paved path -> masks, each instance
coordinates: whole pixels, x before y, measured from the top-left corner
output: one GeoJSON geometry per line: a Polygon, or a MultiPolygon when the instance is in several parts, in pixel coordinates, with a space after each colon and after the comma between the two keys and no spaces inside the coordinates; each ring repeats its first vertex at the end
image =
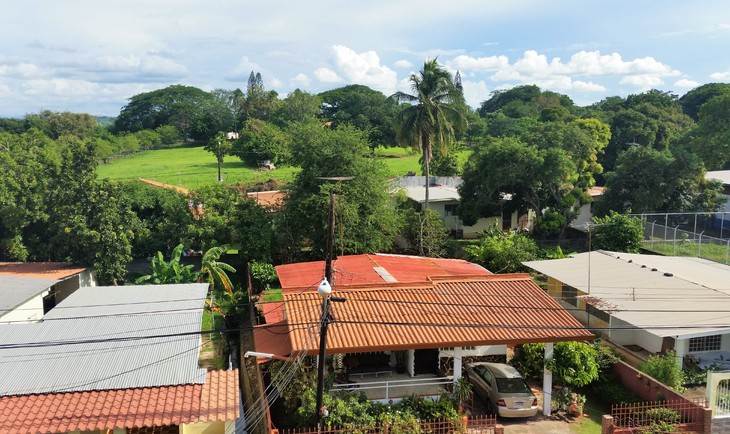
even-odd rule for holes
{"type": "Polygon", "coordinates": [[[541,418],[541,414],[540,417],[532,418],[526,420],[522,419],[511,420],[499,419],[498,422],[503,425],[505,434],[574,434],[572,427],[576,425],[564,421],[541,418]]]}

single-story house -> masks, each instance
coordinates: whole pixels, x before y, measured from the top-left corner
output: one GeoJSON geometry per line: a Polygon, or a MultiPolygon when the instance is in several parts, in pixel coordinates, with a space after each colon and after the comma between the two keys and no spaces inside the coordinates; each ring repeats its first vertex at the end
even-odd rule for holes
{"type": "MultiPolygon", "coordinates": [[[[474,360],[505,360],[507,347],[532,342],[544,342],[549,357],[554,342],[593,339],[593,335],[535,284],[527,274],[483,275],[434,277],[425,275],[419,282],[406,283],[381,281],[377,284],[338,286],[336,278],[332,294],[347,298],[344,303],[330,303],[332,320],[329,326],[326,347],[326,354],[341,355],[341,369],[347,382],[356,381],[366,375],[390,375],[397,363],[396,354],[402,354],[408,377],[428,376],[453,381],[461,377],[462,363],[474,360]]],[[[277,304],[276,322],[256,326],[254,330],[256,352],[294,358],[318,353],[321,310],[322,303],[315,286],[297,290],[283,291],[283,302],[277,304]]],[[[548,371],[545,376],[545,390],[551,390],[551,376],[548,371]]],[[[550,400],[545,400],[549,412],[550,400]]]]}
{"type": "Polygon", "coordinates": [[[208,288],[208,284],[179,284],[106,287],[83,287],[71,294],[37,323],[0,324],[0,364],[4,367],[0,380],[0,434],[104,432],[119,434],[148,432],[207,433],[231,433],[241,413],[237,370],[207,371],[198,367],[203,309],[208,288]]]}
{"type": "Polygon", "coordinates": [[[730,266],[699,258],[620,253],[604,251],[575,254],[569,258],[526,262],[524,264],[547,277],[547,292],[589,329],[600,332],[610,340],[620,345],[640,347],[653,354],[673,348],[681,361],[686,355],[705,360],[727,358],[730,353],[730,266]]]}
{"type": "MultiPolygon", "coordinates": [[[[458,188],[462,182],[461,177],[432,177],[429,186],[429,208],[442,218],[447,229],[458,238],[477,238],[479,233],[496,226],[503,229],[531,230],[534,217],[533,213],[519,215],[516,211],[510,214],[481,218],[473,225],[469,226],[463,224],[458,216],[458,206],[461,200],[458,188]]],[[[405,191],[409,200],[421,207],[425,204],[426,176],[406,176],[394,179],[395,190],[405,191]]],[[[505,195],[505,201],[510,196],[505,195]]]]}
{"type": "Polygon", "coordinates": [[[719,210],[724,213],[718,219],[724,220],[724,226],[727,228],[730,222],[730,170],[724,170],[720,171],[708,171],[705,175],[705,179],[712,180],[718,180],[722,183],[723,187],[723,193],[727,199],[724,205],[723,209],[719,210]]]}
{"type": "Polygon", "coordinates": [[[94,274],[87,268],[68,263],[56,262],[0,262],[0,323],[11,322],[31,322],[40,320],[43,315],[52,309],[79,288],[83,286],[94,286],[96,282],[94,274]]]}

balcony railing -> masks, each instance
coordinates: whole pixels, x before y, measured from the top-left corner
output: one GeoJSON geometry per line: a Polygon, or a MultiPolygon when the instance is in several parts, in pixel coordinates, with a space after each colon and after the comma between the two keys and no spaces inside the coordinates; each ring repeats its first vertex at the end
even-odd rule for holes
{"type": "Polygon", "coordinates": [[[453,383],[453,376],[443,377],[409,378],[402,376],[403,379],[396,379],[383,381],[376,378],[372,380],[369,378],[344,384],[335,384],[329,389],[332,391],[338,391],[342,390],[351,391],[363,391],[370,400],[385,401],[394,400],[415,394],[423,396],[438,396],[445,391],[446,386],[453,383]]]}

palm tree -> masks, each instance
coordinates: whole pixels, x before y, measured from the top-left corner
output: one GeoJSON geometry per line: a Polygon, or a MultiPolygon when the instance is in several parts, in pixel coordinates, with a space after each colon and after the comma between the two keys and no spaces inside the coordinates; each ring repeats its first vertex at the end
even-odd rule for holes
{"type": "Polygon", "coordinates": [[[203,255],[201,262],[201,266],[199,278],[199,282],[207,281],[211,285],[211,289],[216,288],[223,290],[230,295],[234,293],[233,285],[227,273],[235,273],[236,269],[229,264],[219,261],[220,257],[229,249],[227,245],[222,246],[214,247],[207,250],[203,255]]]}
{"type": "Polygon", "coordinates": [[[422,152],[426,180],[425,191],[425,210],[429,207],[430,162],[434,145],[445,150],[455,138],[455,131],[466,126],[466,118],[459,108],[463,98],[450,73],[438,64],[436,58],[424,62],[423,70],[416,74],[412,74],[409,79],[413,95],[398,91],[390,97],[400,102],[411,103],[396,115],[396,141],[403,146],[410,146],[422,152]]]}

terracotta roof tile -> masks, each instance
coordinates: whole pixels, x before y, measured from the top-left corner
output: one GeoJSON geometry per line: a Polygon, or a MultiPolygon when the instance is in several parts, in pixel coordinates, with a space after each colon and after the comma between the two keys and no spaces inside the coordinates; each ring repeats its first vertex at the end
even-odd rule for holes
{"type": "MultiPolygon", "coordinates": [[[[380,286],[388,282],[381,269],[392,277],[392,281],[400,283],[425,283],[434,277],[440,276],[461,277],[471,275],[491,275],[489,271],[478,265],[459,259],[442,259],[402,255],[380,254],[342,255],[333,262],[335,284],[341,287],[348,286],[380,286]]],[[[282,265],[276,267],[278,277],[284,291],[306,288],[316,288],[324,275],[325,261],[315,261],[282,265]]]]}
{"type": "Polygon", "coordinates": [[[117,428],[136,428],[175,425],[184,423],[234,420],[239,416],[238,371],[209,371],[204,384],[144,388],[0,397],[0,434],[12,434],[102,430],[117,428]]]}
{"type": "Polygon", "coordinates": [[[6,275],[24,277],[28,277],[60,280],[78,274],[86,270],[87,268],[63,262],[0,262],[0,275],[6,275]]]}
{"type": "MultiPolygon", "coordinates": [[[[446,280],[408,287],[362,288],[341,293],[348,300],[343,303],[331,303],[334,322],[330,325],[327,344],[328,352],[334,353],[415,348],[433,348],[459,346],[514,344],[533,342],[551,342],[593,339],[593,335],[531,280],[528,274],[513,275],[493,275],[467,280],[446,280]]],[[[305,351],[316,353],[319,342],[311,337],[319,331],[302,326],[306,324],[317,325],[321,311],[321,302],[315,291],[304,293],[284,293],[290,343],[292,352],[305,351]]],[[[284,356],[281,352],[269,351],[284,356]]]]}

